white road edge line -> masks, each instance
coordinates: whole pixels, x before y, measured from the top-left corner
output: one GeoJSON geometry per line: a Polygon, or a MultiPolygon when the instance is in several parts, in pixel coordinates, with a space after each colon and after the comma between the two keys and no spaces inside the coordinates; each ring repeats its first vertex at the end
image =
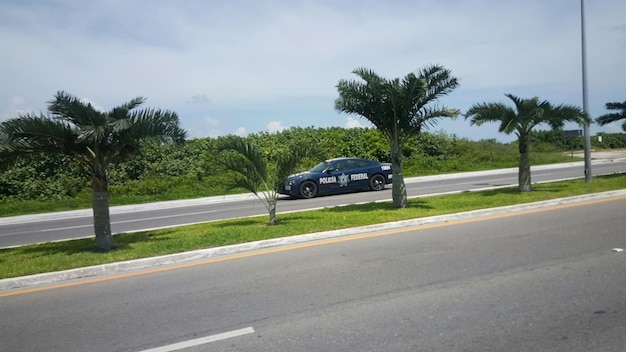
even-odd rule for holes
{"type": "Polygon", "coordinates": [[[200,338],[173,344],[155,348],[141,351],[142,352],[168,352],[180,350],[186,348],[192,347],[217,341],[235,337],[253,333],[256,331],[251,327],[246,328],[232,331],[200,338]]]}
{"type": "MultiPolygon", "coordinates": [[[[167,218],[186,216],[191,215],[195,215],[213,213],[218,212],[213,210],[209,210],[211,211],[206,211],[190,213],[186,213],[183,215],[177,214],[173,215],[145,218],[126,220],[111,222],[112,225],[118,224],[135,222],[151,220],[155,220],[167,218]]],[[[58,228],[53,228],[41,230],[41,232],[49,232],[53,231],[73,229],[82,228],[93,227],[93,224],[88,224],[86,225],[80,225],[68,227],[58,228]]]]}

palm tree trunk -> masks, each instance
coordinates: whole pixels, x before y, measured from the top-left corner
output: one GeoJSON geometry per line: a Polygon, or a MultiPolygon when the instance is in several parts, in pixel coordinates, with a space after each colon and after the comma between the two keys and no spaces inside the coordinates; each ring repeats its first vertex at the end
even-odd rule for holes
{"type": "Polygon", "coordinates": [[[407,204],[407,193],[402,171],[402,152],[401,143],[397,140],[390,140],[392,169],[393,178],[392,187],[393,208],[406,208],[407,204]]]}
{"type": "Polygon", "coordinates": [[[96,242],[96,250],[105,252],[114,249],[114,241],[111,230],[108,195],[108,181],[106,173],[106,170],[97,170],[93,169],[93,184],[92,182],[93,197],[92,204],[94,220],[94,230],[96,242]]]}
{"type": "Polygon", "coordinates": [[[277,223],[276,216],[276,204],[277,202],[275,197],[271,197],[273,198],[268,199],[268,206],[269,216],[270,220],[268,225],[274,225],[277,223]]]}
{"type": "Polygon", "coordinates": [[[521,192],[527,192],[532,191],[531,174],[530,160],[529,153],[529,136],[523,136],[519,138],[519,153],[520,151],[519,166],[518,178],[519,190],[521,192]]]}
{"type": "Polygon", "coordinates": [[[525,192],[532,191],[531,176],[530,166],[529,153],[520,153],[518,183],[519,181],[519,192],[525,192]]]}

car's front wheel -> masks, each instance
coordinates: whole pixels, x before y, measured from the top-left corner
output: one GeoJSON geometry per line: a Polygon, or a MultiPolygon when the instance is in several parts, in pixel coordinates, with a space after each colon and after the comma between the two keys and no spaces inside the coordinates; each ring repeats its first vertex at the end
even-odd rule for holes
{"type": "Polygon", "coordinates": [[[303,198],[314,198],[317,193],[317,186],[314,182],[310,181],[306,181],[301,184],[300,189],[300,196],[303,198]]]}
{"type": "Polygon", "coordinates": [[[370,180],[370,189],[377,191],[383,190],[385,187],[385,180],[383,176],[379,174],[375,174],[370,180]]]}

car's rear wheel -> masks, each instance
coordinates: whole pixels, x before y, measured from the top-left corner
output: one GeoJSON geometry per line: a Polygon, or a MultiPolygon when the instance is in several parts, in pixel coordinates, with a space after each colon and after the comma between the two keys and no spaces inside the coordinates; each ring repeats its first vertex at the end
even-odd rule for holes
{"type": "Polygon", "coordinates": [[[310,181],[306,181],[301,184],[300,189],[300,196],[303,198],[314,198],[317,193],[317,186],[314,182],[310,181]]]}
{"type": "Polygon", "coordinates": [[[375,174],[370,180],[370,189],[377,191],[383,190],[385,187],[385,180],[383,176],[379,174],[375,174]]]}

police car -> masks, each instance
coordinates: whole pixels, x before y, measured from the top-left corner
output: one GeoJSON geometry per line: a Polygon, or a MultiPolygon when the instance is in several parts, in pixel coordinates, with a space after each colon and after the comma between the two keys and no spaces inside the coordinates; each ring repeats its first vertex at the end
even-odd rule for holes
{"type": "Polygon", "coordinates": [[[352,191],[369,189],[378,191],[384,189],[386,185],[392,183],[392,168],[390,163],[383,163],[361,158],[337,158],[323,161],[307,172],[291,175],[288,177],[279,193],[291,196],[291,197],[312,198],[318,195],[334,194],[352,191]]]}

